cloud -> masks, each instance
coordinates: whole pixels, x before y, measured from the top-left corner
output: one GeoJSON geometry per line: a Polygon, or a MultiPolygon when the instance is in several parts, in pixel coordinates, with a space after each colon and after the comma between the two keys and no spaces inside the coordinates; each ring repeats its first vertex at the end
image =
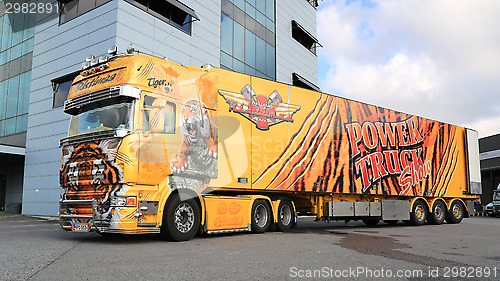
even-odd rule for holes
{"type": "Polygon", "coordinates": [[[500,1],[462,1],[443,0],[439,1],[373,1],[371,5],[358,1],[322,1],[318,13],[318,38],[325,48],[319,49],[320,71],[320,85],[323,91],[345,97],[450,123],[477,129],[482,137],[500,132],[500,58],[500,39],[497,28],[500,24],[500,19],[497,15],[500,10],[500,1]]]}

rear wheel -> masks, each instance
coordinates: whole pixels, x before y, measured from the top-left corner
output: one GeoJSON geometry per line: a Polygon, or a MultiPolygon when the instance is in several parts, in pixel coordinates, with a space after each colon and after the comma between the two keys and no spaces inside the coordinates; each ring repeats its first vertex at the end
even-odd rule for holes
{"type": "Polygon", "coordinates": [[[414,203],[412,211],[410,214],[410,222],[412,225],[419,226],[424,224],[427,217],[427,209],[426,204],[422,201],[419,200],[414,203]]]}
{"type": "Polygon", "coordinates": [[[363,221],[362,219],[363,223],[369,226],[373,226],[377,225],[380,221],[380,219],[363,219],[363,221]]]}
{"type": "Polygon", "coordinates": [[[277,225],[279,230],[284,232],[289,230],[292,228],[294,221],[294,215],[293,206],[291,202],[287,200],[282,200],[284,201],[281,201],[278,207],[278,220],[277,225]]]}
{"type": "Polygon", "coordinates": [[[272,218],[270,204],[265,200],[256,200],[253,205],[252,209],[251,220],[251,229],[253,233],[262,233],[267,231],[270,227],[272,218]]]}
{"type": "Polygon", "coordinates": [[[433,205],[432,210],[429,214],[428,222],[432,224],[438,225],[442,224],[445,219],[446,213],[446,208],[443,202],[441,201],[435,201],[433,205]]]}
{"type": "Polygon", "coordinates": [[[464,214],[464,209],[463,205],[460,201],[456,200],[454,201],[453,201],[448,212],[447,213],[446,217],[446,221],[451,224],[459,223],[462,221],[464,214]]]}
{"type": "Polygon", "coordinates": [[[194,199],[189,199],[181,202],[179,195],[174,195],[171,201],[169,201],[163,216],[163,222],[161,228],[161,235],[162,237],[172,241],[186,241],[192,239],[196,234],[200,225],[200,221],[201,219],[199,207],[197,203],[194,199]]]}

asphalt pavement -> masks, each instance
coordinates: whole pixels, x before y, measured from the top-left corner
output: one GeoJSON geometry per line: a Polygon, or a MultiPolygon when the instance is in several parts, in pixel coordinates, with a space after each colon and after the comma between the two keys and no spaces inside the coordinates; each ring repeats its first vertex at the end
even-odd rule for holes
{"type": "Polygon", "coordinates": [[[243,233],[219,235],[205,235],[186,242],[165,242],[152,235],[130,235],[114,237],[104,237],[94,233],[72,233],[61,230],[57,221],[12,214],[0,213],[0,262],[3,266],[0,270],[0,280],[256,280],[307,280],[311,279],[356,280],[500,280],[500,218],[482,217],[472,217],[459,224],[427,225],[416,227],[400,224],[392,226],[381,223],[375,227],[368,227],[359,222],[313,222],[313,218],[299,218],[298,228],[289,233],[271,232],[260,234],[243,233]]]}

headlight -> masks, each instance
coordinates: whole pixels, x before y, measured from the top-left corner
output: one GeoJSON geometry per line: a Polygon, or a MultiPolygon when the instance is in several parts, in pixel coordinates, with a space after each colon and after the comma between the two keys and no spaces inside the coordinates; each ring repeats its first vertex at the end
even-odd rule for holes
{"type": "Polygon", "coordinates": [[[116,197],[110,197],[110,206],[113,207],[135,207],[136,205],[136,197],[118,197],[114,196],[116,197]]]}

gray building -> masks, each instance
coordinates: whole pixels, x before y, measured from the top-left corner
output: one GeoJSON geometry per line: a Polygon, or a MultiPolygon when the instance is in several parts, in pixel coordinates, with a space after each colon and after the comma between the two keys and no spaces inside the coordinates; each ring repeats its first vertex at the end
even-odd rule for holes
{"type": "Polygon", "coordinates": [[[116,46],[123,52],[130,43],[143,52],[164,57],[179,64],[199,66],[209,63],[215,66],[261,77],[317,90],[317,63],[316,48],[319,44],[316,38],[316,0],[102,0],[18,1],[0,0],[1,25],[0,78],[0,206],[8,211],[19,211],[22,203],[22,214],[54,216],[58,214],[58,201],[62,190],[59,186],[59,170],[61,153],[57,142],[67,134],[69,116],[63,113],[62,107],[71,81],[77,74],[82,61],[89,55],[103,55],[110,46],[116,46]]]}
{"type": "Polygon", "coordinates": [[[490,136],[479,139],[480,160],[481,176],[481,182],[483,191],[481,197],[482,206],[492,202],[493,192],[498,186],[500,183],[500,134],[490,136]]]}

